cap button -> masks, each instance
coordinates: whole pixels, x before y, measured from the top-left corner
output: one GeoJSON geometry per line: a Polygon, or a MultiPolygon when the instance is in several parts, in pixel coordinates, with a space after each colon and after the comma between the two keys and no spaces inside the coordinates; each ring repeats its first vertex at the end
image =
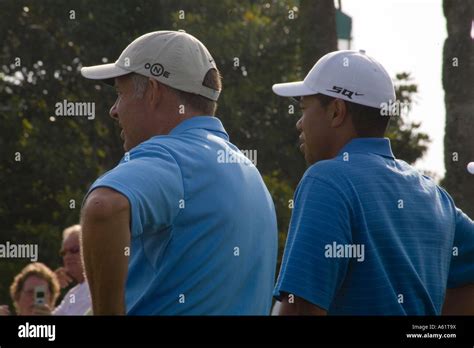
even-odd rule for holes
{"type": "Polygon", "coordinates": [[[361,49],[359,51],[361,54],[365,54],[367,52],[365,50],[361,49]]]}

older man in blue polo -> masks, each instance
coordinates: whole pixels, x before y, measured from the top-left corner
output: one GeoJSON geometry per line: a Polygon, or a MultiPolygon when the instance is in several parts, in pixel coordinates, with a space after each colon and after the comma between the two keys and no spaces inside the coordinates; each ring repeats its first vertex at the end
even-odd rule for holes
{"type": "Polygon", "coordinates": [[[118,96],[110,111],[110,116],[119,123],[126,153],[118,165],[98,179],[89,190],[82,211],[83,245],[86,273],[90,286],[94,314],[165,315],[267,315],[270,311],[277,253],[277,230],[274,204],[258,170],[231,141],[220,120],[214,116],[221,87],[221,80],[214,60],[204,45],[194,37],[183,32],[159,31],[141,36],[130,44],[115,63],[81,69],[86,78],[114,81],[118,96]],[[232,155],[232,161],[221,161],[223,153],[232,155]]]}

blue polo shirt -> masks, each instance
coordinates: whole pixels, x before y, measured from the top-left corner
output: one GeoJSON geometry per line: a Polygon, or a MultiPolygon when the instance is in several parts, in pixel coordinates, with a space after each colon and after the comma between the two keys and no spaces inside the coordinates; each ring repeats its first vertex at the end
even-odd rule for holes
{"type": "Polygon", "coordinates": [[[275,297],[279,299],[286,293],[302,298],[326,310],[332,315],[440,315],[447,287],[457,287],[474,282],[474,222],[458,209],[449,195],[428,177],[422,175],[404,161],[395,159],[392,153],[389,140],[385,138],[358,138],[349,142],[335,158],[318,162],[307,170],[297,188],[294,198],[294,208],[280,272],[274,292],[275,297]]]}
{"type": "Polygon", "coordinates": [[[268,315],[270,311],[276,266],[277,246],[277,225],[273,201],[256,167],[229,141],[229,137],[218,118],[207,116],[198,116],[182,122],[167,135],[153,137],[132,149],[116,167],[99,178],[92,186],[89,192],[98,187],[106,187],[116,190],[128,198],[131,209],[131,244],[128,275],[125,293],[127,315],[268,315]]]}

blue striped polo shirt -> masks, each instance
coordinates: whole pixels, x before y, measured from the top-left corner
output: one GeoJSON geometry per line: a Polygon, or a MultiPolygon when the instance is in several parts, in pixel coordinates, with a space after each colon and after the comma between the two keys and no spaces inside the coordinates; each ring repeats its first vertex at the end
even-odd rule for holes
{"type": "Polygon", "coordinates": [[[294,194],[294,207],[281,268],[273,296],[280,300],[283,292],[300,297],[326,310],[331,315],[440,315],[447,287],[457,287],[474,282],[474,222],[456,207],[451,197],[428,177],[421,174],[405,162],[395,159],[388,138],[356,138],[345,145],[336,158],[315,163],[305,173],[294,194]]]}

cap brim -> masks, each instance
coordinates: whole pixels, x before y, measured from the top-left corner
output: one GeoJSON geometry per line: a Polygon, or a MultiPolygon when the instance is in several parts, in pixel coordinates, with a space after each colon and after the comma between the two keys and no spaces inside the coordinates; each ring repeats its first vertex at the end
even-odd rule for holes
{"type": "Polygon", "coordinates": [[[313,91],[304,84],[304,81],[300,81],[298,82],[284,83],[274,84],[272,87],[273,92],[279,96],[288,97],[293,97],[297,98],[298,97],[316,94],[319,92],[313,91]]]}
{"type": "Polygon", "coordinates": [[[80,71],[83,77],[90,79],[98,80],[102,80],[109,84],[113,84],[113,79],[117,77],[125,75],[131,73],[131,72],[115,65],[115,63],[109,63],[111,64],[106,64],[93,66],[89,67],[82,67],[80,71]]]}

